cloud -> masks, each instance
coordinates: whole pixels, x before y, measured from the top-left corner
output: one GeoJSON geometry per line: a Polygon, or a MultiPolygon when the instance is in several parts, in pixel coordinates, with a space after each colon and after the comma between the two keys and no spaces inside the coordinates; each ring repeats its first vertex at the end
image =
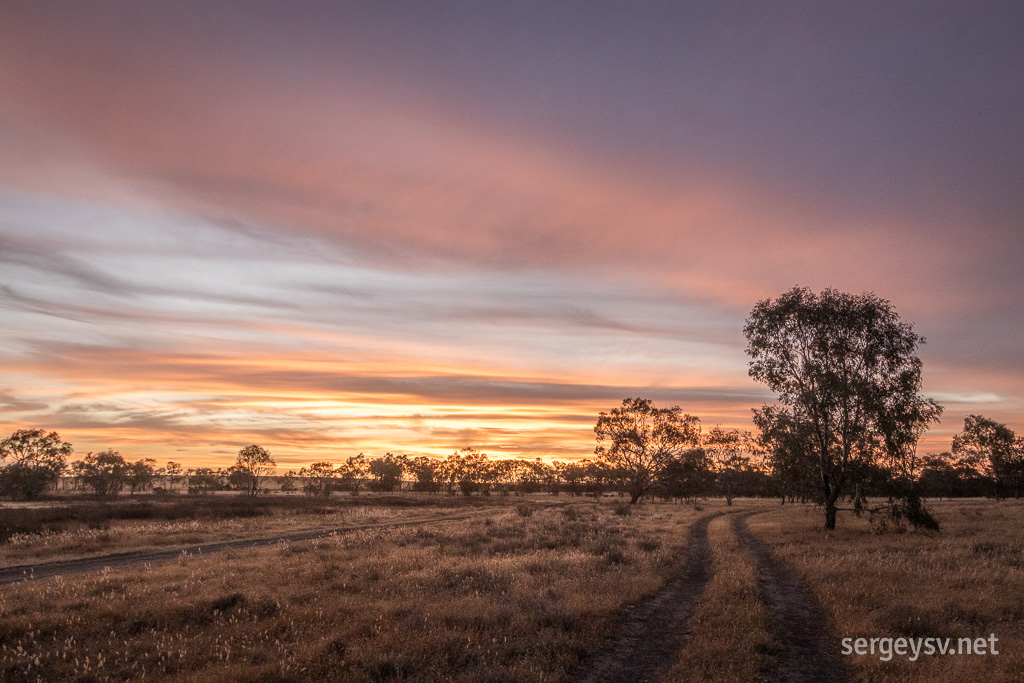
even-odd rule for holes
{"type": "Polygon", "coordinates": [[[106,423],[128,439],[209,439],[217,450],[260,435],[303,449],[393,440],[414,450],[417,439],[482,438],[495,449],[586,453],[588,417],[630,394],[681,404],[710,420],[743,423],[749,407],[771,398],[746,378],[741,324],[755,301],[800,285],[877,292],[927,336],[925,381],[957,411],[992,393],[1013,418],[1020,415],[1022,291],[1018,124],[1024,96],[1013,71],[1021,54],[1019,10],[932,12],[898,6],[885,12],[716,5],[712,10],[596,7],[583,22],[576,12],[549,5],[525,11],[468,3],[455,21],[433,5],[394,13],[378,3],[304,6],[297,12],[224,4],[177,8],[128,3],[56,13],[8,2],[0,15],[0,243],[0,372],[20,399],[0,399],[7,413],[38,411],[93,439],[106,423]],[[555,431],[535,423],[527,412],[554,420],[555,431]]]}

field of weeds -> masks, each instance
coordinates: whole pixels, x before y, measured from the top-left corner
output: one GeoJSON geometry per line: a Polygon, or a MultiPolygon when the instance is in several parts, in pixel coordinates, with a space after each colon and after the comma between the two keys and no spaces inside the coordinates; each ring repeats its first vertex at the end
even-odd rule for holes
{"type": "Polygon", "coordinates": [[[256,538],[308,530],[344,529],[367,524],[426,521],[454,509],[473,509],[481,506],[464,498],[380,496],[341,497],[324,500],[305,498],[261,498],[255,500],[232,496],[193,498],[165,501],[73,502],[27,508],[5,507],[0,515],[6,534],[0,541],[0,567],[37,562],[87,557],[119,552],[199,544],[231,539],[256,538]]]}
{"type": "Polygon", "coordinates": [[[769,543],[774,553],[803,577],[831,623],[835,638],[950,638],[955,647],[960,639],[996,636],[998,655],[919,655],[915,660],[891,652],[887,661],[879,643],[875,654],[843,656],[856,678],[868,681],[1020,681],[1024,665],[1024,505],[1021,501],[952,500],[928,504],[943,526],[941,532],[886,530],[849,514],[841,515],[839,528],[830,534],[820,529],[822,513],[815,507],[787,506],[750,518],[750,530],[769,543]]]}
{"type": "Polygon", "coordinates": [[[243,681],[346,680],[559,681],[610,635],[623,608],[658,590],[679,568],[687,528],[702,513],[683,506],[660,504],[632,508],[590,503],[556,507],[494,506],[484,517],[416,527],[365,530],[312,541],[219,555],[136,569],[10,585],[0,595],[0,678],[6,681],[106,680],[243,681]]]}
{"type": "MultiPolygon", "coordinates": [[[[343,520],[342,531],[322,538],[204,556],[181,556],[177,561],[11,584],[0,590],[0,681],[307,681],[534,681],[603,680],[600,673],[650,665],[666,681],[854,680],[899,681],[1018,680],[1024,664],[1024,504],[1016,501],[951,501],[930,503],[944,530],[937,533],[894,528],[844,514],[836,532],[823,532],[820,508],[740,499],[732,508],[713,500],[700,509],[663,503],[629,506],[615,501],[541,498],[452,503],[463,508],[356,505],[211,521],[205,533],[230,536],[254,521],[293,517],[297,524],[318,515],[328,524],[343,520]],[[912,655],[908,654],[840,655],[842,639],[881,638],[986,639],[994,634],[999,655],[912,655]],[[670,602],[686,599],[691,606],[673,630],[686,635],[657,655],[657,643],[669,637],[660,616],[673,614],[670,602]]],[[[160,525],[186,522],[153,521],[136,524],[136,532],[160,525]]]]}

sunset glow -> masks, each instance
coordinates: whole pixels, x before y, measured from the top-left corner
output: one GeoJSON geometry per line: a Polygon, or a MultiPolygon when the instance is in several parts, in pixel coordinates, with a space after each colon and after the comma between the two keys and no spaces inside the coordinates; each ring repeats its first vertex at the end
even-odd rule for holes
{"type": "Polygon", "coordinates": [[[33,2],[7,2],[0,10],[0,405],[0,433],[33,427],[58,430],[78,454],[114,447],[127,457],[226,467],[244,444],[261,443],[283,467],[387,452],[444,456],[468,445],[496,457],[571,459],[593,454],[596,415],[636,395],[698,415],[704,424],[751,428],[750,411],[773,396],[748,378],[742,326],[754,303],[798,285],[879,294],[924,336],[924,391],[947,407],[941,424],[926,434],[921,450],[944,451],[968,414],[979,413],[1024,430],[1024,146],[1019,129],[1024,116],[1024,13],[1018,8],[945,7],[710,4],[701,12],[667,5],[595,5],[585,16],[546,4],[290,3],[67,3],[59,11],[33,2]]]}

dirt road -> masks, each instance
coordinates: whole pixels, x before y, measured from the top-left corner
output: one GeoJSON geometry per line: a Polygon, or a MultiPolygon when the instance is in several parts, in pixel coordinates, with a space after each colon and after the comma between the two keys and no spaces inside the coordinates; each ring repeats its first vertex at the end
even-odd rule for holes
{"type": "Polygon", "coordinates": [[[607,649],[583,667],[575,679],[581,683],[624,681],[635,683],[658,680],[672,665],[686,637],[688,623],[710,577],[711,553],[708,538],[708,525],[717,515],[709,515],[694,522],[688,534],[686,563],[683,573],[654,596],[632,607],[607,649]]]}
{"type": "Polygon", "coordinates": [[[322,529],[296,532],[253,539],[215,542],[142,551],[136,551],[76,559],[35,563],[0,568],[0,586],[28,580],[37,580],[59,576],[101,571],[107,568],[120,569],[170,561],[185,556],[202,556],[230,550],[242,550],[268,546],[282,543],[299,542],[328,537],[333,534],[345,534],[362,530],[438,524],[443,522],[463,520],[479,515],[479,511],[406,522],[394,522],[370,523],[333,529],[322,529]]]}
{"type": "MultiPolygon", "coordinates": [[[[720,515],[710,515],[695,522],[689,531],[687,560],[684,572],[656,595],[632,607],[615,635],[602,653],[586,664],[573,680],[579,683],[646,682],[660,680],[676,660],[686,640],[689,622],[712,576],[712,562],[708,531],[710,521],[720,515]]],[[[732,522],[740,542],[756,561],[762,598],[771,614],[771,627],[780,646],[767,669],[762,672],[763,680],[784,683],[815,683],[821,681],[842,683],[853,679],[838,650],[838,640],[832,636],[828,620],[800,578],[773,555],[768,546],[754,536],[747,526],[747,520],[755,511],[736,513],[732,522]]]]}
{"type": "Polygon", "coordinates": [[[762,595],[770,610],[772,626],[781,647],[770,668],[764,672],[764,680],[791,683],[813,683],[821,681],[840,683],[851,680],[851,675],[839,651],[838,640],[832,634],[828,619],[816,602],[801,578],[775,557],[767,546],[753,535],[746,523],[752,512],[733,517],[733,525],[741,542],[754,557],[758,566],[762,595]]]}

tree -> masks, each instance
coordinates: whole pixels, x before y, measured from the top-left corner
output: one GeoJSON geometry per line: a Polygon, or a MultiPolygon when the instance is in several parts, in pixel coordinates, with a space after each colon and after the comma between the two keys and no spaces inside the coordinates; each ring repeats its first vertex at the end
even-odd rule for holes
{"type": "Polygon", "coordinates": [[[190,495],[205,494],[222,489],[221,475],[219,471],[215,471],[211,468],[190,468],[187,472],[187,491],[190,495]]]}
{"type": "Polygon", "coordinates": [[[232,471],[238,478],[241,484],[241,490],[251,497],[257,496],[264,488],[267,478],[273,475],[276,470],[276,464],[269,451],[258,445],[254,444],[243,448],[239,451],[232,471]]]}
{"type": "Polygon", "coordinates": [[[297,486],[295,482],[298,476],[294,470],[288,470],[279,480],[279,490],[284,493],[290,493],[296,490],[297,486]]]}
{"type": "Polygon", "coordinates": [[[329,497],[334,487],[338,472],[330,462],[326,461],[312,463],[309,467],[301,468],[298,475],[302,480],[303,491],[307,496],[329,497]]]}
{"type": "Polygon", "coordinates": [[[55,484],[59,479],[66,466],[67,459],[74,450],[70,443],[61,441],[57,432],[46,433],[42,430],[19,430],[0,442],[0,460],[12,460],[0,472],[0,493],[20,499],[29,500],[37,498],[50,486],[55,484]]]}
{"type": "Polygon", "coordinates": [[[754,422],[760,433],[760,444],[764,451],[767,468],[784,504],[787,496],[793,501],[798,497],[805,501],[815,489],[818,460],[814,451],[813,431],[809,421],[800,417],[797,411],[781,406],[764,406],[761,410],[754,410],[754,422]]]}
{"type": "Polygon", "coordinates": [[[133,496],[137,491],[141,491],[151,487],[156,476],[155,459],[145,458],[129,464],[126,475],[126,483],[129,489],[130,496],[133,496]]]}
{"type": "Polygon", "coordinates": [[[750,433],[732,429],[724,429],[719,426],[714,426],[703,441],[704,449],[710,458],[716,474],[719,485],[725,497],[727,506],[732,506],[733,491],[740,476],[749,469],[750,457],[743,454],[752,450],[752,439],[750,433]]]}
{"type": "Polygon", "coordinates": [[[704,448],[690,448],[670,460],[663,470],[659,478],[659,491],[668,498],[675,499],[694,504],[707,493],[714,479],[713,464],[704,448]]]}
{"type": "Polygon", "coordinates": [[[1024,441],[1005,425],[979,415],[971,415],[965,418],[963,431],[954,437],[952,447],[953,454],[965,464],[976,469],[984,471],[994,480],[996,498],[1008,493],[1020,498],[1024,484],[1024,441]]]}
{"type": "Polygon", "coordinates": [[[348,457],[345,463],[339,465],[338,470],[342,486],[349,489],[350,493],[354,496],[358,494],[363,481],[363,477],[367,474],[369,465],[365,456],[362,452],[357,455],[348,457]]]}
{"type": "Polygon", "coordinates": [[[401,485],[402,476],[408,467],[408,459],[405,455],[395,456],[391,452],[382,457],[371,459],[369,463],[369,473],[374,479],[374,487],[379,491],[391,492],[401,485]]]}
{"type": "Polygon", "coordinates": [[[442,463],[435,459],[425,456],[417,456],[410,461],[409,468],[416,480],[413,484],[414,490],[435,493],[438,491],[440,485],[438,478],[442,463]]]}
{"type": "Polygon", "coordinates": [[[124,487],[129,472],[130,466],[119,453],[111,449],[96,454],[88,453],[76,468],[77,475],[83,487],[90,490],[98,496],[108,497],[116,496],[124,487]]]}
{"type": "Polygon", "coordinates": [[[835,529],[837,502],[844,490],[866,467],[877,462],[902,463],[916,447],[917,439],[930,422],[937,421],[942,409],[933,400],[920,397],[921,363],[916,351],[925,340],[913,332],[911,324],[902,322],[890,303],[870,293],[855,296],[828,288],[817,295],[808,289],[796,287],[774,300],[758,301],[744,327],[750,376],[778,393],[783,415],[810,439],[804,446],[813,454],[818,488],[825,508],[825,529],[835,529]]]}
{"type": "Polygon", "coordinates": [[[699,446],[700,424],[697,417],[682,413],[678,406],[657,409],[649,399],[628,398],[623,400],[622,406],[607,413],[601,412],[594,428],[598,444],[594,453],[611,468],[619,468],[624,476],[627,489],[631,496],[631,504],[635,504],[643,494],[652,489],[665,466],[689,447],[699,446]]]}
{"type": "Polygon", "coordinates": [[[164,475],[166,479],[168,490],[173,491],[176,489],[178,482],[183,475],[183,469],[181,464],[172,461],[168,461],[164,469],[164,475]]]}

